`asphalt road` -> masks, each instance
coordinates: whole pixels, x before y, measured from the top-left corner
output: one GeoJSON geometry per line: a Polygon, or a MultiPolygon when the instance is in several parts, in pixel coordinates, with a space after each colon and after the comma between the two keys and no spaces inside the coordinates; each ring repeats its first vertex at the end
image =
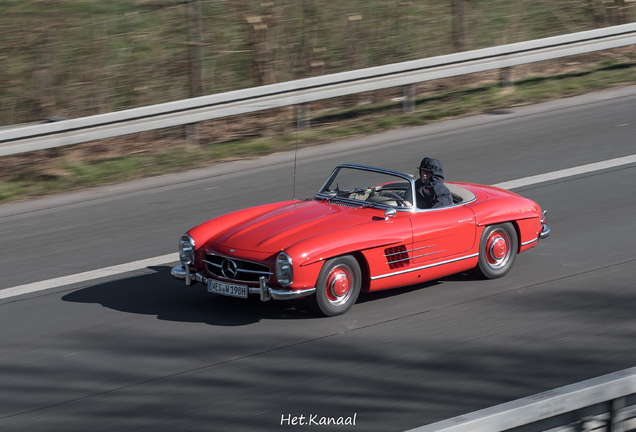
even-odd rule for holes
{"type": "MultiPolygon", "coordinates": [[[[0,300],[0,431],[238,431],[319,430],[401,431],[636,365],[636,254],[633,247],[636,229],[636,163],[516,189],[548,210],[552,236],[518,258],[510,275],[489,282],[458,275],[422,285],[362,296],[349,314],[332,318],[317,318],[293,303],[246,301],[211,295],[200,286],[189,287],[171,278],[166,265],[0,300]],[[299,416],[355,417],[356,426],[291,426],[283,419],[299,416]]],[[[2,289],[175,252],[179,235],[201,221],[240,208],[292,197],[293,153],[279,155],[36,201],[0,207],[2,289]]],[[[636,86],[577,98],[452,121],[299,151],[295,196],[311,196],[338,162],[361,163],[412,172],[426,154],[443,160],[447,179],[491,184],[636,154],[636,86]]]]}

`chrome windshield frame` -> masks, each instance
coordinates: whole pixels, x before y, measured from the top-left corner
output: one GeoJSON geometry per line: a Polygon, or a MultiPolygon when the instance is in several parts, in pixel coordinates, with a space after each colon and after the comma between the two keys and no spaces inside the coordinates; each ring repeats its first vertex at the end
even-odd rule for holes
{"type": "MultiPolygon", "coordinates": [[[[415,199],[415,182],[412,176],[402,172],[376,167],[357,164],[343,163],[335,167],[330,175],[319,190],[324,190],[328,184],[331,184],[341,168],[355,169],[365,171],[394,176],[409,182],[409,186],[411,191],[411,196],[414,201],[415,199]]],[[[411,203],[411,207],[396,207],[380,203],[371,203],[343,197],[338,197],[338,200],[357,205],[380,208],[393,208],[400,212],[412,212],[416,211],[416,206],[415,202],[411,203]]],[[[317,192],[314,197],[327,200],[333,199],[334,196],[317,192]]]]}

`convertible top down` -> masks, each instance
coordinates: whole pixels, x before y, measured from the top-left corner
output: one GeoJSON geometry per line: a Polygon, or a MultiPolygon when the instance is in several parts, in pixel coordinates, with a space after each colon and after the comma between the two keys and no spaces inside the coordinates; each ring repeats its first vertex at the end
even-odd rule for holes
{"type": "Polygon", "coordinates": [[[412,176],[400,172],[355,164],[341,164],[335,168],[321,189],[311,199],[287,201],[245,209],[212,219],[188,231],[178,242],[181,265],[172,269],[172,275],[185,281],[188,286],[201,281],[211,293],[246,298],[251,294],[260,296],[262,301],[308,298],[319,313],[329,316],[343,314],[352,307],[360,293],[416,284],[472,269],[485,278],[497,278],[509,273],[517,254],[533,247],[550,233],[545,214],[535,202],[503,189],[478,184],[445,182],[452,194],[453,204],[442,208],[420,209],[415,206],[415,183],[412,176]]]}

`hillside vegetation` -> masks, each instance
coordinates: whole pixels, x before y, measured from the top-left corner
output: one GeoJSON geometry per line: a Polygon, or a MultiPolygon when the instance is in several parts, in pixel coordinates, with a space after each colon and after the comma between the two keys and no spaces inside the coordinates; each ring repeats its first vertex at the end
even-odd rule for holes
{"type": "Polygon", "coordinates": [[[3,0],[0,8],[0,126],[43,120],[48,117],[72,118],[307,77],[415,59],[586,30],[634,20],[635,5],[621,0],[438,0],[389,1],[385,0],[258,0],[3,0]]]}
{"type": "MultiPolygon", "coordinates": [[[[636,2],[597,0],[478,0],[350,1],[316,0],[259,2],[244,0],[211,1],[133,0],[3,0],[0,13],[0,126],[39,121],[47,117],[72,118],[272,83],[568,33],[633,21],[636,2]]],[[[200,146],[187,146],[183,126],[0,158],[0,204],[204,166],[240,158],[249,158],[299,147],[309,146],[462,116],[471,115],[636,83],[636,51],[630,47],[515,67],[513,88],[501,89],[499,70],[417,84],[415,112],[402,113],[399,88],[311,103],[311,129],[297,133],[295,106],[200,123],[200,146]]]]}

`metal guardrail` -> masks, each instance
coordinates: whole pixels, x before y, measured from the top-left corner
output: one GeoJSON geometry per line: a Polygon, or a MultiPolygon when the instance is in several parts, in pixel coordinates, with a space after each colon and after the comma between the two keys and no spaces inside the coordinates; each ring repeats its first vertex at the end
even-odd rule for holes
{"type": "Polygon", "coordinates": [[[0,156],[69,145],[167,127],[176,126],[285,106],[305,104],[314,101],[392,87],[406,86],[420,82],[496,69],[500,69],[528,63],[636,44],[636,22],[623,25],[453,54],[375,67],[240,90],[121,111],[45,124],[22,127],[0,131],[0,156]]]}
{"type": "Polygon", "coordinates": [[[540,431],[559,432],[600,431],[613,432],[625,432],[636,430],[636,367],[635,367],[542,393],[436,423],[412,429],[406,432],[536,432],[540,431]]]}

